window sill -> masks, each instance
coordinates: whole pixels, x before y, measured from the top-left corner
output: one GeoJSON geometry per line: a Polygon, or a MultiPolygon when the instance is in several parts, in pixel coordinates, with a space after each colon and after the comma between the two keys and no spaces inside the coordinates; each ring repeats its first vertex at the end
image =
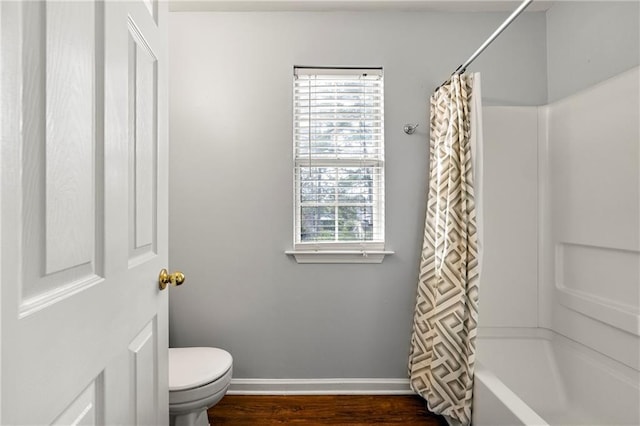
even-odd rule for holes
{"type": "Polygon", "coordinates": [[[394,251],[382,250],[286,250],[285,254],[294,256],[297,263],[302,264],[356,264],[365,263],[378,264],[383,262],[385,256],[394,254],[394,251]]]}

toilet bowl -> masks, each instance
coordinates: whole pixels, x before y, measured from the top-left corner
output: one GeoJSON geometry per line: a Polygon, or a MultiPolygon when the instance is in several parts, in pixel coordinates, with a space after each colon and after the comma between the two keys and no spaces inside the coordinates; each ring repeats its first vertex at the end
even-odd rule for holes
{"type": "Polygon", "coordinates": [[[209,426],[207,409],[213,406],[221,400],[225,394],[230,383],[232,374],[232,358],[230,354],[222,349],[205,347],[191,347],[189,348],[169,348],[169,410],[171,426],[209,426]]]}

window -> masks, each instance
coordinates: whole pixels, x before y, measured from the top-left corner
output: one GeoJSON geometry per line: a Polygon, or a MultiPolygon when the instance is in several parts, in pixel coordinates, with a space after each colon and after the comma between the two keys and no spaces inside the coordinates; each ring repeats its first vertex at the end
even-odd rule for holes
{"type": "Polygon", "coordinates": [[[383,256],[384,242],[384,109],[382,69],[332,69],[295,67],[294,72],[294,121],[295,236],[294,241],[295,251],[329,251],[335,254],[357,254],[365,258],[377,252],[383,256]]]}

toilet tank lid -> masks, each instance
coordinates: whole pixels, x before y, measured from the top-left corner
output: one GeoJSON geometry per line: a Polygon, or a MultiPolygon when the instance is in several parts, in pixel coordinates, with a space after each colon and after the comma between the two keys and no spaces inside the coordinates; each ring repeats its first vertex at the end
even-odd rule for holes
{"type": "Polygon", "coordinates": [[[232,367],[232,357],[228,352],[218,348],[202,347],[190,347],[188,348],[169,348],[168,366],[169,372],[169,390],[174,391],[183,390],[198,387],[214,381],[224,375],[232,367]]]}

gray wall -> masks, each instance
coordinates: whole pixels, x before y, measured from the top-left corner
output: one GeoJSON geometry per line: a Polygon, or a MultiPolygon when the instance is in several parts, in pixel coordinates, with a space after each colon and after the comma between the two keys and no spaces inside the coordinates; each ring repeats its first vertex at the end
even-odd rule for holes
{"type": "MultiPolygon", "coordinates": [[[[172,346],[211,345],[228,349],[233,354],[235,378],[405,378],[426,200],[428,146],[426,129],[428,96],[503,20],[506,14],[389,13],[347,12],[343,13],[173,13],[170,19],[170,156],[170,256],[171,268],[184,270],[188,282],[170,293],[170,337],[172,346]],[[386,98],[386,223],[387,247],[397,252],[379,265],[299,265],[283,253],[292,246],[292,65],[367,65],[384,67],[386,98]],[[404,123],[420,122],[419,132],[410,137],[401,132],[404,123]]],[[[469,70],[483,72],[483,94],[487,103],[517,105],[538,105],[547,102],[545,13],[525,13],[469,70]]]]}
{"type": "Polygon", "coordinates": [[[547,12],[547,53],[548,75],[548,101],[552,102],[577,92],[632,68],[640,63],[640,1],[603,1],[595,2],[557,1],[547,12]]]}

